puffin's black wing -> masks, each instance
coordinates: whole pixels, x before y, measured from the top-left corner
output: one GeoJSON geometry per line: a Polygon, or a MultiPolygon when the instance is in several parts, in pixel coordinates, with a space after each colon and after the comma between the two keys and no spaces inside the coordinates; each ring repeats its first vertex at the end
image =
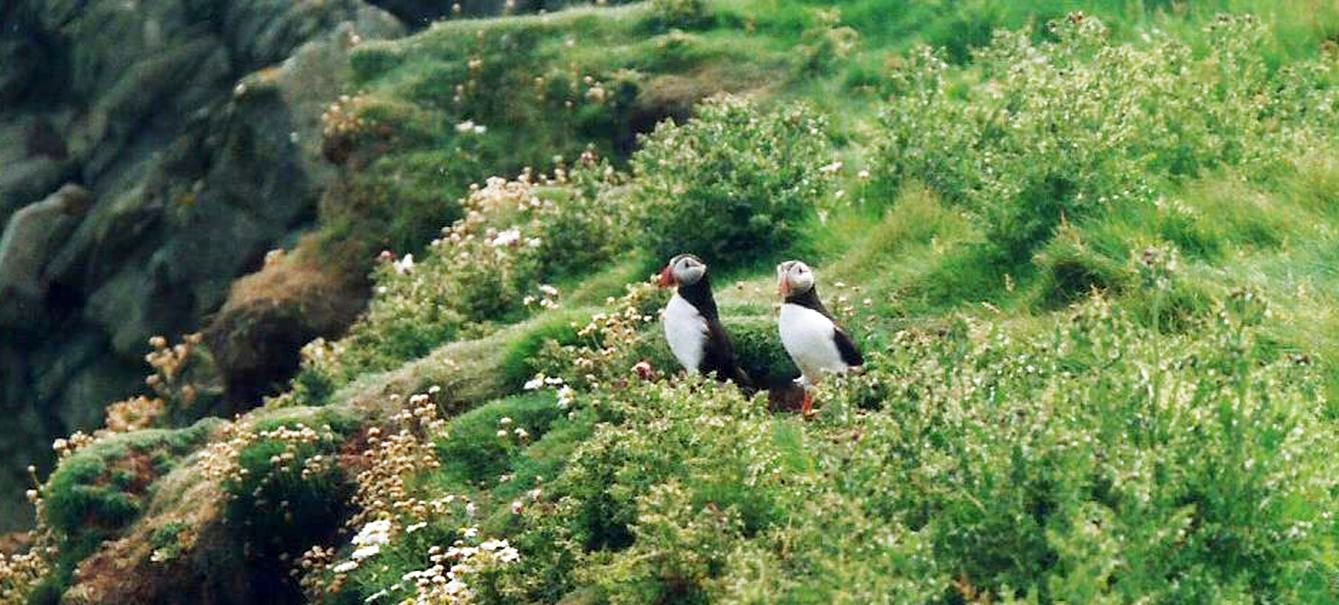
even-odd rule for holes
{"type": "Polygon", "coordinates": [[[834,330],[833,339],[844,363],[851,367],[854,367],[863,365],[863,357],[852,340],[841,327],[834,324],[834,330]]]}
{"type": "Polygon", "coordinates": [[[734,380],[739,387],[750,388],[752,383],[748,376],[739,366],[731,340],[719,320],[713,317],[707,320],[708,336],[704,345],[705,349],[700,369],[702,373],[715,372],[717,379],[722,380],[734,380]]]}

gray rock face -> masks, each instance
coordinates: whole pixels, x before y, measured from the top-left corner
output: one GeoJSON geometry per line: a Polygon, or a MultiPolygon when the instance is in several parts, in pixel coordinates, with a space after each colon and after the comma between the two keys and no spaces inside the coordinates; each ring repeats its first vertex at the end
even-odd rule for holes
{"type": "Polygon", "coordinates": [[[172,339],[195,328],[222,303],[234,278],[257,269],[266,251],[292,238],[314,219],[316,202],[333,169],[320,158],[320,114],[344,88],[348,49],[359,40],[400,35],[403,29],[393,17],[359,0],[296,2],[289,0],[11,0],[0,5],[0,227],[0,413],[16,420],[0,436],[0,532],[21,526],[27,463],[49,464],[51,439],[99,424],[104,405],[141,389],[147,338],[160,333],[172,339]]]}
{"type": "Polygon", "coordinates": [[[83,217],[92,201],[91,193],[79,185],[68,184],[44,200],[25,207],[14,213],[0,236],[0,327],[15,331],[26,331],[39,328],[31,319],[43,317],[48,288],[45,265],[83,217]]]}

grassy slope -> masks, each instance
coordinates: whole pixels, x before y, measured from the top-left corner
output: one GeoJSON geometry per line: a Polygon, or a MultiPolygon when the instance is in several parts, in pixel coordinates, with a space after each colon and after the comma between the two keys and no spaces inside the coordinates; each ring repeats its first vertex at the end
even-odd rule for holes
{"type": "MultiPolygon", "coordinates": [[[[912,185],[889,190],[854,175],[872,159],[879,88],[869,82],[888,59],[920,40],[949,48],[950,59],[967,61],[966,47],[986,42],[991,29],[1041,23],[1074,7],[1060,2],[1039,11],[996,3],[914,4],[894,11],[876,2],[843,5],[841,24],[861,32],[854,54],[811,64],[805,53],[824,32],[812,9],[791,3],[744,2],[716,5],[717,25],[692,34],[711,61],[741,62],[786,74],[748,92],[771,102],[805,100],[834,117],[834,136],[847,163],[839,187],[858,202],[834,207],[824,220],[809,224],[803,248],[816,260],[830,300],[848,299],[857,330],[870,350],[889,345],[896,331],[946,328],[960,321],[988,322],[1019,339],[1050,332],[1093,287],[1103,287],[1143,328],[1176,331],[1214,313],[1217,303],[1245,286],[1267,294],[1274,311],[1261,328],[1260,363],[1286,352],[1315,357],[1331,391],[1336,387],[1338,343],[1324,328],[1335,320],[1334,273],[1324,259],[1333,246],[1334,161],[1330,159],[1300,162],[1296,170],[1245,182],[1230,168],[1167,183],[1163,192],[1189,220],[1144,203],[1115,204],[1105,213],[1068,224],[1031,256],[1003,265],[975,257],[976,244],[987,237],[972,221],[931,192],[912,185]],[[1184,248],[1173,295],[1156,295],[1140,287],[1130,260],[1142,246],[1170,235],[1184,248]],[[726,49],[751,48],[747,54],[713,53],[726,49]]],[[[484,455],[500,416],[520,414],[518,400],[503,398],[453,422],[452,445],[442,452],[450,470],[429,479],[429,493],[469,493],[487,508],[485,529],[524,542],[529,537],[504,510],[519,494],[516,485],[563,469],[577,442],[591,438],[593,420],[585,411],[561,420],[527,424],[532,433],[546,434],[535,446],[486,463],[465,461],[484,455]],[[493,485],[491,475],[506,474],[511,481],[493,485]]],[[[1112,24],[1116,40],[1138,41],[1140,35],[1156,27],[1199,46],[1202,27],[1218,9],[1255,11],[1271,22],[1277,34],[1265,45],[1268,63],[1277,66],[1314,55],[1339,21],[1321,5],[1312,6],[1314,19],[1264,3],[1200,4],[1190,11],[1115,2],[1084,6],[1112,24]]],[[[763,339],[774,299],[768,268],[741,267],[718,274],[718,300],[738,332],[753,330],[743,317],[758,315],[763,339]]],[[[828,453],[814,443],[842,433],[846,417],[818,429],[784,418],[740,421],[773,433],[783,466],[801,475],[822,472],[828,453]]],[[[868,586],[802,582],[799,592],[741,595],[716,587],[715,597],[804,601],[804,593],[848,600],[899,589],[860,575],[863,563],[839,563],[859,556],[812,545],[826,573],[868,586]]],[[[689,599],[706,595],[674,592],[691,570],[645,572],[597,556],[587,563],[621,579],[565,596],[601,600],[631,589],[632,600],[689,599]]],[[[626,51],[602,37],[598,56],[573,50],[574,61],[624,61],[626,51]]],[[[951,589],[930,598],[977,598],[965,561],[951,589]]],[[[729,488],[696,485],[696,495],[723,504],[738,496],[729,488]]],[[[1091,594],[1042,583],[1042,598],[1091,594]]],[[[422,563],[405,549],[389,568],[407,570],[422,563]]],[[[986,590],[999,590],[998,578],[983,578],[986,590]]],[[[558,598],[541,588],[526,597],[558,598]]],[[[386,586],[373,580],[356,595],[386,586]]],[[[589,587],[605,580],[578,574],[589,587]]],[[[690,540],[677,548],[711,548],[690,540]]],[[[642,540],[672,549],[675,541],[642,540]]],[[[600,539],[629,540],[617,531],[600,539]]],[[[434,381],[425,376],[415,387],[422,389],[434,381]]],[[[737,502],[746,518],[750,504],[737,502]]],[[[726,577],[748,576],[735,568],[726,577]]],[[[677,480],[691,481],[693,470],[677,480]]]]}
{"type": "MultiPolygon", "coordinates": [[[[378,192],[372,224],[363,209],[328,214],[328,238],[360,228],[382,229],[381,243],[400,250],[421,250],[438,225],[459,215],[449,201],[487,174],[514,174],[525,166],[548,167],[551,154],[573,156],[589,141],[622,166],[627,122],[640,108],[676,106],[720,86],[775,104],[801,100],[832,116],[833,137],[845,165],[834,188],[853,204],[824,203],[825,218],[810,223],[797,247],[813,260],[830,302],[845,298],[852,327],[869,351],[894,350],[898,332],[957,334],[955,325],[990,325],[1007,339],[1043,338],[1068,319],[1092,286],[1102,286],[1134,326],[1121,325],[1134,355],[1162,355],[1132,343],[1146,339],[1189,351],[1205,345],[1178,332],[1214,314],[1229,293],[1247,286],[1265,294],[1273,312],[1259,325],[1255,364],[1263,365],[1289,352],[1315,361],[1330,402],[1339,397],[1339,274],[1334,270],[1339,171],[1333,150],[1323,149],[1272,178],[1244,180],[1230,167],[1169,181],[1161,192],[1178,210],[1128,202],[1066,224],[1027,256],[1002,263],[978,256],[985,230],[950,202],[914,183],[889,184],[856,176],[877,163],[882,72],[917,41],[947,48],[951,61],[968,63],[968,48],[987,43],[991,30],[1040,24],[1079,5],[1108,22],[1116,40],[1138,43],[1142,34],[1157,28],[1202,49],[1201,27],[1220,9],[1260,14],[1275,30],[1264,49],[1273,68],[1319,55],[1322,41],[1339,29],[1339,9],[1325,2],[1206,2],[1189,9],[1162,2],[922,3],[851,2],[842,5],[840,23],[826,22],[818,3],[743,0],[711,4],[712,21],[681,34],[648,26],[644,6],[445,24],[404,41],[370,44],[355,60],[368,101],[363,114],[403,130],[371,165],[362,184],[378,192]],[[1182,253],[1171,296],[1141,288],[1132,260],[1143,246],[1172,239],[1182,253]],[[635,91],[626,103],[583,106],[586,73],[603,83],[629,80],[635,91]],[[476,55],[502,67],[481,81],[483,92],[461,104],[450,103],[455,84],[473,80],[467,62],[476,55]],[[528,84],[537,72],[572,91],[530,101],[528,84]],[[454,125],[468,118],[487,125],[490,133],[477,144],[454,134],[454,125]],[[855,29],[860,41],[848,54],[826,46],[839,26],[855,29]]],[[[675,495],[636,493],[642,532],[676,526],[684,535],[629,534],[616,517],[589,531],[588,573],[500,583],[498,599],[523,584],[525,598],[603,600],[629,589],[633,600],[707,598],[805,602],[820,593],[839,600],[895,592],[909,599],[970,600],[1018,579],[998,569],[1053,578],[1040,587],[1043,597],[1093,595],[1055,578],[1056,568],[953,557],[952,534],[900,533],[883,561],[820,532],[873,532],[881,503],[901,500],[880,490],[886,479],[797,495],[771,482],[756,490],[777,500],[760,503],[709,477],[710,465],[680,460],[673,471],[647,471],[646,484],[659,480],[691,493],[691,506],[720,505],[745,527],[742,540],[714,543],[689,520],[674,521],[675,495]],[[638,549],[709,549],[723,545],[754,550],[732,553],[756,568],[670,559],[649,572],[638,562],[666,555],[638,549]],[[830,514],[793,498],[817,494],[849,508],[826,528],[817,521],[830,514]],[[879,566],[927,578],[924,586],[904,586],[870,570],[879,566]],[[913,566],[925,552],[940,552],[942,566],[913,566]],[[789,570],[796,580],[758,579],[772,568],[789,570]],[[813,555],[806,564],[783,554],[791,548],[813,555]],[[770,508],[794,507],[791,520],[770,508]]],[[[556,539],[542,521],[513,518],[507,508],[541,477],[570,481],[555,488],[601,515],[627,514],[627,509],[582,492],[579,475],[622,468],[614,458],[567,471],[572,455],[632,455],[607,444],[610,418],[590,409],[556,416],[550,396],[517,394],[544,337],[570,341],[568,324],[612,308],[604,302],[656,261],[636,256],[555,278],[567,296],[561,310],[509,313],[437,335],[410,354],[375,359],[346,379],[323,380],[317,397],[299,389],[297,399],[355,408],[443,385],[450,411],[474,408],[453,420],[437,451],[445,466],[414,479],[417,494],[466,494],[480,505],[485,533],[511,537],[523,554],[552,553],[538,543],[556,539]],[[534,435],[534,444],[500,444],[493,433],[504,415],[534,435]]],[[[856,422],[837,404],[816,425],[750,411],[726,420],[726,430],[767,434],[761,448],[802,485],[880,466],[849,466],[851,451],[838,444],[852,431],[887,435],[893,411],[856,422]]],[[[770,267],[732,267],[717,275],[717,297],[739,340],[763,342],[745,355],[767,358],[773,291],[770,267]]],[[[436,519],[426,536],[396,544],[377,570],[356,573],[341,597],[358,603],[406,571],[422,568],[430,540],[451,541],[460,518],[436,519]]],[[[1036,530],[1052,544],[976,544],[1074,561],[1062,521],[1036,530]]],[[[721,469],[748,468],[731,442],[652,441],[636,445],[722,456],[721,469]]],[[[1193,593],[1323,595],[1315,586],[1276,591],[1242,580],[1245,593],[1193,593]]],[[[967,527],[980,519],[939,499],[935,510],[967,527]]],[[[695,420],[664,411],[670,436],[695,420]]],[[[1336,564],[1332,534],[1326,551],[1309,555],[1324,567],[1336,564]]],[[[647,405],[684,396],[682,389],[671,395],[637,392],[647,405]]],[[[691,413],[718,414],[714,401],[730,397],[713,395],[691,413]]],[[[616,409],[617,392],[582,396],[616,409]]],[[[563,565],[533,563],[527,572],[558,574],[563,565]]],[[[1152,561],[1126,561],[1155,568],[1175,557],[1145,553],[1152,561]]],[[[638,422],[658,423],[657,413],[624,412],[638,422]]],[[[1121,585],[1126,597],[1155,587],[1121,585]]],[[[1008,487],[972,493],[1014,497],[1008,487]]],[[[1017,397],[1050,397],[1020,387],[1017,397]]],[[[1074,576],[1109,577],[1080,567],[1074,576]]],[[[1322,413],[1332,431],[1336,409],[1322,413]]],[[[919,521],[895,515],[899,528],[919,521]]],[[[928,500],[939,487],[920,484],[928,500]]],[[[855,402],[843,391],[833,402],[855,402]]]]}

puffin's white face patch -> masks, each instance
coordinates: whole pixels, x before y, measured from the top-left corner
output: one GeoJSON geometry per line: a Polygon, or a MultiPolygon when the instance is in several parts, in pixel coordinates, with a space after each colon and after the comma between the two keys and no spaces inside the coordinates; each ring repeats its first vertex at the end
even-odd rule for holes
{"type": "Polygon", "coordinates": [[[697,283],[704,275],[706,271],[706,266],[698,259],[690,255],[685,254],[677,256],[671,260],[671,271],[675,279],[676,283],[683,285],[691,285],[697,283]]]}
{"type": "Polygon", "coordinates": [[[697,373],[705,353],[705,346],[708,332],[707,321],[695,307],[676,292],[671,298],[665,310],[663,321],[666,339],[674,356],[689,373],[697,373]]]}
{"type": "Polygon", "coordinates": [[[782,263],[777,267],[778,281],[784,293],[803,294],[813,288],[815,279],[813,272],[807,265],[801,261],[792,260],[782,263]]]}

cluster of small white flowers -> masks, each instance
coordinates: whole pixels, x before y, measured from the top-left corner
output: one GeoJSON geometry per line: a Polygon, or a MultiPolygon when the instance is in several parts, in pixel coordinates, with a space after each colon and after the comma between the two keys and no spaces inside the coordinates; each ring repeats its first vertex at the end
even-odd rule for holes
{"type": "Polygon", "coordinates": [[[465,538],[444,549],[436,545],[429,549],[429,560],[433,565],[425,569],[408,572],[401,577],[401,583],[393,586],[391,590],[399,590],[412,584],[414,591],[412,598],[403,602],[418,605],[462,604],[472,602],[474,595],[467,582],[471,575],[487,570],[512,564],[520,559],[520,552],[506,540],[492,539],[483,541],[476,546],[466,543],[478,536],[478,528],[470,527],[463,532],[465,538]]]}
{"type": "Polygon", "coordinates": [[[558,377],[551,377],[541,373],[524,383],[523,388],[528,391],[536,390],[546,388],[552,388],[556,390],[557,398],[557,404],[560,409],[568,409],[575,401],[576,392],[571,386],[567,385],[565,379],[558,377]]]}
{"type": "Polygon", "coordinates": [[[511,228],[496,233],[489,239],[489,245],[496,247],[509,247],[518,244],[521,240],[521,234],[518,228],[511,228]]]}
{"type": "Polygon", "coordinates": [[[514,438],[518,442],[522,444],[528,443],[530,438],[529,432],[524,427],[513,427],[513,420],[509,417],[504,417],[499,420],[498,424],[497,437],[502,440],[509,441],[514,438]]]}
{"type": "MultiPolygon", "coordinates": [[[[342,95],[324,111],[321,117],[323,132],[323,136],[328,139],[355,135],[364,130],[366,126],[365,120],[358,115],[360,108],[362,97],[351,97],[347,95],[342,95]]],[[[244,85],[239,84],[238,88],[244,91],[244,85]]]]}
{"type": "MultiPolygon", "coordinates": [[[[657,289],[649,283],[628,286],[628,294],[618,299],[609,296],[605,306],[616,308],[615,312],[595,314],[585,326],[578,326],[578,336],[583,339],[583,344],[562,346],[563,356],[571,371],[564,383],[579,388],[586,388],[607,379],[625,380],[631,372],[639,377],[648,373],[649,365],[639,365],[640,359],[636,358],[647,337],[644,326],[656,320],[655,316],[643,313],[640,309],[646,306],[649,299],[659,295],[657,289]]],[[[575,393],[570,389],[559,389],[559,405],[565,407],[573,404],[575,393]]],[[[556,383],[552,386],[563,386],[556,383]]]]}
{"type": "Polygon", "coordinates": [[[53,441],[52,448],[57,455],[59,459],[63,459],[82,448],[95,442],[96,438],[81,431],[76,431],[67,438],[59,438],[53,441]]]}
{"type": "Polygon", "coordinates": [[[415,266],[414,254],[410,253],[400,259],[393,262],[392,265],[394,271],[400,275],[405,275],[411,273],[415,266]]]}
{"type": "Polygon", "coordinates": [[[481,135],[487,133],[487,127],[481,124],[477,124],[471,120],[467,120],[456,124],[455,128],[458,133],[465,134],[472,134],[481,135]]]}
{"type": "Polygon", "coordinates": [[[367,523],[351,540],[351,544],[356,547],[350,556],[353,562],[357,562],[375,555],[379,553],[382,546],[390,542],[392,527],[391,522],[385,518],[367,523]]]}
{"type": "Polygon", "coordinates": [[[538,288],[540,296],[529,295],[525,296],[522,302],[526,306],[532,306],[537,302],[540,307],[544,309],[551,309],[558,308],[559,304],[558,300],[560,292],[556,287],[548,284],[540,284],[538,288]]]}
{"type": "MultiPolygon", "coordinates": [[[[270,430],[256,431],[249,428],[230,425],[224,429],[226,438],[209,444],[201,460],[200,467],[205,476],[212,479],[239,482],[246,478],[251,471],[240,466],[239,457],[246,448],[259,441],[276,441],[284,444],[284,451],[271,456],[268,461],[276,473],[298,471],[304,480],[332,469],[336,461],[328,457],[318,455],[304,458],[298,467],[298,448],[323,443],[328,444],[336,442],[338,438],[330,425],[326,424],[317,429],[298,422],[291,426],[281,426],[270,430]]],[[[253,490],[252,496],[260,498],[265,488],[274,479],[268,474],[253,490]]],[[[288,503],[284,501],[277,503],[282,508],[287,508],[288,503]]],[[[264,505],[264,500],[258,500],[257,505],[264,505]]]]}
{"type": "Polygon", "coordinates": [[[576,391],[567,385],[562,385],[557,392],[557,406],[561,409],[568,410],[575,401],[576,391]]]}
{"type": "Polygon", "coordinates": [[[547,387],[558,387],[564,385],[565,381],[559,377],[549,377],[542,373],[532,378],[523,385],[524,390],[535,390],[547,387]]]}

